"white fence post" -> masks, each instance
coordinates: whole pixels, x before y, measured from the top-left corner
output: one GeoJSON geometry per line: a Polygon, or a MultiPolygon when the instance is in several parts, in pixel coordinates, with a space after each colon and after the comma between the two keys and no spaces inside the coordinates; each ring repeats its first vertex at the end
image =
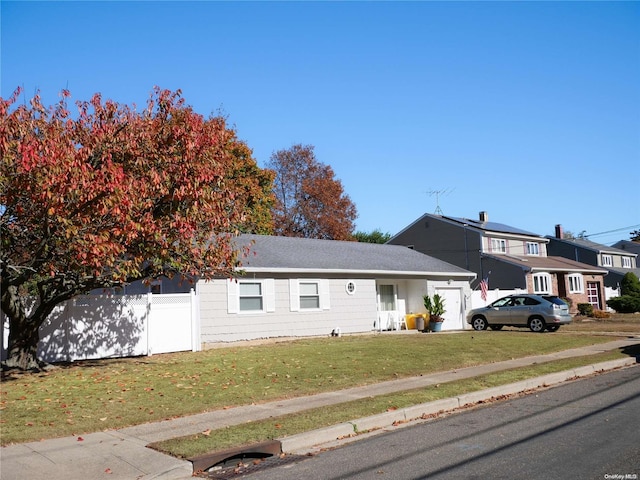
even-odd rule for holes
{"type": "Polygon", "coordinates": [[[146,298],[147,301],[146,306],[146,316],[145,320],[147,329],[147,356],[153,356],[152,339],[151,331],[152,329],[152,323],[151,319],[152,311],[152,293],[148,291],[146,298]]]}
{"type": "Polygon", "coordinates": [[[198,300],[199,298],[194,289],[191,289],[190,292],[191,315],[192,335],[192,351],[194,352],[201,351],[200,331],[201,327],[200,318],[200,308],[198,300]]]}

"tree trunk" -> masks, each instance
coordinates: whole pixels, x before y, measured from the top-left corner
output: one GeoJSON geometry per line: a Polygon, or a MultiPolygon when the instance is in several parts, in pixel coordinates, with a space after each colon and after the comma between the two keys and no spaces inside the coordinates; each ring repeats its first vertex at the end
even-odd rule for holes
{"type": "MultiPolygon", "coordinates": [[[[38,360],[37,355],[37,351],[39,340],[39,328],[47,316],[42,317],[33,315],[29,318],[25,312],[25,308],[18,295],[16,287],[10,286],[3,291],[2,296],[2,304],[3,310],[9,319],[8,355],[6,361],[2,362],[3,369],[42,370],[47,364],[38,360]]],[[[43,314],[47,312],[40,312],[43,314]]]]}
{"type": "Polygon", "coordinates": [[[10,326],[8,352],[8,356],[5,362],[3,362],[3,367],[9,369],[32,370],[40,370],[46,366],[46,362],[41,362],[37,357],[37,351],[39,340],[39,324],[31,319],[24,317],[19,319],[10,318],[10,326]]]}

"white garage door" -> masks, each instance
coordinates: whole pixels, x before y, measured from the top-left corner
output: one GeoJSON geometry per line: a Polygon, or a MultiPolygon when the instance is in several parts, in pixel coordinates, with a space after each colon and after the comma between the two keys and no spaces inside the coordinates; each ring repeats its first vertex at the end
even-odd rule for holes
{"type": "Polygon", "coordinates": [[[444,298],[446,311],[444,315],[445,320],[442,325],[442,330],[457,330],[464,329],[464,315],[462,297],[462,290],[458,288],[436,288],[435,292],[444,298]]]}

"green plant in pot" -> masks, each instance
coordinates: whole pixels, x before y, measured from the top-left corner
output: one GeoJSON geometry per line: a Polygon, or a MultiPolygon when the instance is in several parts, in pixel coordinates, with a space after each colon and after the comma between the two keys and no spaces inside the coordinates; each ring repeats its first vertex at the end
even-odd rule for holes
{"type": "Polygon", "coordinates": [[[446,312],[445,307],[445,301],[443,297],[437,293],[430,297],[427,295],[423,295],[424,305],[426,309],[430,314],[429,325],[430,330],[435,332],[440,331],[444,320],[443,314],[446,312]]]}

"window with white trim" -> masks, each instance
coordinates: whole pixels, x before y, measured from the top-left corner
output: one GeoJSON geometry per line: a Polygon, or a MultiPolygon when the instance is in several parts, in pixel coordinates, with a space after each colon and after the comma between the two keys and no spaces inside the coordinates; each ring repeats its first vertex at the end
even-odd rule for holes
{"type": "Polygon", "coordinates": [[[613,265],[613,260],[612,256],[607,254],[603,254],[602,257],[602,266],[607,267],[612,267],[613,265]]]}
{"type": "Polygon", "coordinates": [[[266,313],[275,311],[275,283],[274,279],[255,279],[249,280],[227,279],[227,305],[228,313],[236,314],[241,313],[266,313]]]}
{"type": "Polygon", "coordinates": [[[309,309],[320,309],[320,295],[319,282],[315,281],[315,282],[299,282],[300,306],[300,310],[309,309]]]}
{"type": "Polygon", "coordinates": [[[239,284],[239,309],[241,312],[250,311],[264,311],[263,307],[264,303],[263,298],[263,287],[261,282],[249,282],[241,281],[239,284]]]}
{"type": "Polygon", "coordinates": [[[551,283],[551,276],[547,273],[539,273],[533,275],[533,281],[534,293],[539,294],[547,294],[551,293],[550,287],[551,283]]]}
{"type": "Polygon", "coordinates": [[[329,281],[326,279],[289,279],[290,289],[290,311],[316,310],[330,310],[330,300],[329,281]]]}
{"type": "Polygon", "coordinates": [[[506,240],[502,239],[491,238],[491,251],[494,253],[506,253],[507,249],[506,248],[506,240]]]}
{"type": "Polygon", "coordinates": [[[539,255],[539,244],[536,242],[527,242],[526,245],[526,254],[529,255],[539,255]]]}
{"type": "Polygon", "coordinates": [[[632,268],[632,261],[631,257],[621,257],[622,259],[622,267],[625,268],[632,268]]]}
{"type": "Polygon", "coordinates": [[[584,293],[584,283],[582,274],[571,274],[568,276],[569,288],[569,293],[584,293]]]}

